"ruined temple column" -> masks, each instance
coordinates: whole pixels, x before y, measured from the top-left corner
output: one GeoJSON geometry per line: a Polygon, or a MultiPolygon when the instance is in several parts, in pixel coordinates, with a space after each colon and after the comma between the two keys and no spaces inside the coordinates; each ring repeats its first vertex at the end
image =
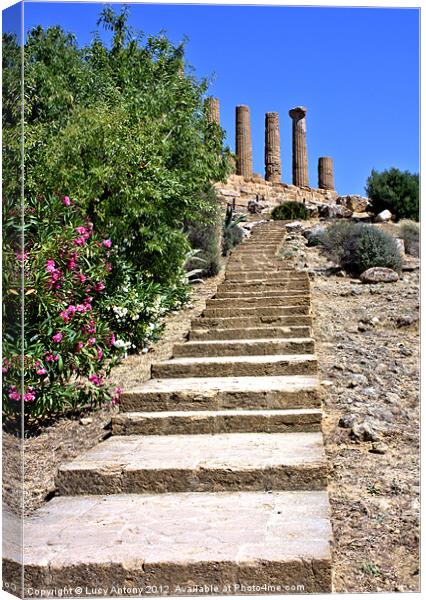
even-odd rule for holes
{"type": "Polygon", "coordinates": [[[318,187],[321,189],[330,190],[334,190],[334,176],[333,159],[330,157],[320,157],[318,161],[318,187]]]}
{"type": "Polygon", "coordinates": [[[207,118],[210,123],[215,123],[220,126],[220,112],[219,99],[212,97],[208,97],[205,102],[205,107],[207,118]]]}
{"type": "Polygon", "coordinates": [[[249,179],[253,174],[252,159],[252,147],[251,138],[250,115],[248,106],[242,105],[236,107],[236,148],[237,164],[236,171],[237,175],[241,175],[249,179]]]}
{"type": "Polygon", "coordinates": [[[277,112],[268,112],[265,116],[265,180],[273,182],[280,182],[282,172],[281,168],[280,145],[279,117],[277,112]]]}
{"type": "Polygon", "coordinates": [[[306,118],[307,109],[304,107],[297,107],[290,110],[289,115],[292,119],[292,163],[293,185],[300,187],[303,186],[309,187],[308,165],[306,141],[306,118]]]}

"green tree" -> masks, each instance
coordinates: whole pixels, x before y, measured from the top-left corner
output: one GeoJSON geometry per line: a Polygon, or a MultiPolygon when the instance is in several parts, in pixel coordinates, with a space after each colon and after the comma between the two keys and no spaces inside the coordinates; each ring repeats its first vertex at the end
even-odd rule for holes
{"type": "Polygon", "coordinates": [[[373,208],[376,214],[386,209],[393,213],[397,219],[406,218],[419,221],[419,175],[411,173],[408,171],[402,171],[396,168],[391,169],[380,172],[373,169],[367,180],[366,188],[366,193],[372,202],[373,208]]]}

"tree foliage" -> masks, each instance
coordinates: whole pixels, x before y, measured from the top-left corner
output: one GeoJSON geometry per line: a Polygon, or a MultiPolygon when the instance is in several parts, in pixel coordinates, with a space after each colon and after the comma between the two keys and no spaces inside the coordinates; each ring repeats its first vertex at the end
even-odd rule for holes
{"type": "Polygon", "coordinates": [[[367,195],[372,200],[373,209],[376,214],[386,209],[393,213],[398,220],[403,218],[419,220],[419,175],[411,173],[408,171],[401,171],[395,167],[390,169],[379,172],[373,169],[367,180],[366,189],[367,195]]]}

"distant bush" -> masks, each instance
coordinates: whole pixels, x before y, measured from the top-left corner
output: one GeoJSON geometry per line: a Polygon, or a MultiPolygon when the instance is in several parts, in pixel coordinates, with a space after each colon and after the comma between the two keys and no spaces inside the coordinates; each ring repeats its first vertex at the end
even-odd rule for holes
{"type": "Polygon", "coordinates": [[[388,209],[398,220],[404,218],[418,221],[419,217],[419,175],[393,168],[380,172],[373,170],[367,180],[366,191],[372,203],[373,211],[377,214],[383,210],[388,209]]]}
{"type": "Polygon", "coordinates": [[[402,220],[399,225],[402,239],[404,240],[405,250],[407,254],[418,257],[420,250],[420,228],[419,223],[409,220],[402,220]]]}
{"type": "Polygon", "coordinates": [[[358,275],[367,269],[373,267],[385,267],[400,271],[402,266],[401,256],[394,238],[377,227],[372,225],[339,222],[329,226],[321,238],[321,244],[324,248],[327,255],[352,275],[358,275]]]}
{"type": "Polygon", "coordinates": [[[239,227],[239,223],[245,220],[245,216],[241,216],[236,218],[234,217],[232,209],[228,209],[226,213],[225,220],[223,225],[222,234],[222,255],[227,256],[231,250],[243,240],[243,230],[239,227]]]}
{"type": "Polygon", "coordinates": [[[298,219],[305,220],[309,217],[308,211],[306,207],[303,203],[294,201],[287,201],[276,207],[272,210],[271,215],[274,220],[294,220],[298,219]]]}

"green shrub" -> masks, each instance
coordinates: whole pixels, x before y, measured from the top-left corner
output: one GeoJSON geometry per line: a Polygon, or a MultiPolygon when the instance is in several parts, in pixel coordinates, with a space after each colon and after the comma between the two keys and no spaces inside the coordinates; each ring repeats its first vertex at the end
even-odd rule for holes
{"type": "Polygon", "coordinates": [[[325,230],[317,233],[314,237],[313,241],[309,240],[310,245],[319,245],[323,247],[328,257],[336,263],[340,264],[344,251],[344,242],[348,235],[356,225],[353,222],[344,220],[338,220],[329,225],[325,230]]]}
{"type": "Polygon", "coordinates": [[[373,225],[346,223],[341,222],[330,225],[322,238],[321,244],[329,258],[338,263],[348,272],[357,276],[367,269],[373,267],[387,267],[400,272],[402,265],[402,260],[395,239],[384,231],[373,225]]]}
{"type": "Polygon", "coordinates": [[[379,172],[373,169],[367,180],[366,189],[367,194],[372,203],[373,211],[377,214],[383,210],[387,209],[395,216],[397,220],[404,218],[418,221],[419,217],[419,175],[393,168],[379,172]]]}
{"type": "Polygon", "coordinates": [[[309,215],[308,211],[304,203],[293,201],[286,201],[276,207],[272,210],[271,215],[274,220],[306,220],[309,215]]]}
{"type": "Polygon", "coordinates": [[[407,254],[418,257],[420,252],[420,226],[417,222],[409,220],[402,220],[399,225],[400,230],[400,234],[403,240],[404,240],[405,250],[407,254]]]}
{"type": "Polygon", "coordinates": [[[199,278],[216,276],[219,272],[221,263],[220,237],[221,221],[221,216],[219,204],[214,188],[210,187],[204,194],[203,202],[206,207],[201,220],[193,221],[188,223],[185,229],[192,248],[199,251],[194,257],[189,259],[186,264],[186,270],[191,271],[195,269],[200,269],[199,278]]]}
{"type": "Polygon", "coordinates": [[[242,230],[239,226],[239,223],[245,220],[245,216],[235,217],[231,208],[227,209],[222,231],[222,255],[227,256],[232,249],[242,241],[244,236],[242,230]]]}

